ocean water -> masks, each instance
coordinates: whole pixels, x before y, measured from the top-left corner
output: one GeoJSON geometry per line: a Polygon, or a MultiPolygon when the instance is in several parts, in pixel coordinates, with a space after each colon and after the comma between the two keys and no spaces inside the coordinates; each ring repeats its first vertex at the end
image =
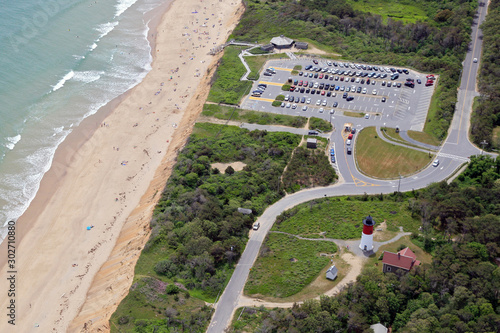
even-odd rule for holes
{"type": "Polygon", "coordinates": [[[8,221],[17,219],[26,209],[38,190],[43,175],[50,167],[56,148],[83,119],[95,113],[104,105],[140,82],[151,68],[151,49],[147,40],[148,30],[147,20],[164,0],[34,0],[14,1],[0,0],[0,239],[5,237],[5,226],[8,221]]]}

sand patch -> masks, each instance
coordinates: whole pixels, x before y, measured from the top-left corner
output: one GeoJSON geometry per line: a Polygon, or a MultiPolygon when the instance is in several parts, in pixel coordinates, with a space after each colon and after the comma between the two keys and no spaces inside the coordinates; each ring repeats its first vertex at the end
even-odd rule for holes
{"type": "Polygon", "coordinates": [[[245,163],[238,161],[239,162],[225,163],[215,163],[211,164],[212,169],[213,168],[217,168],[220,172],[224,174],[227,167],[231,166],[234,170],[235,171],[241,171],[246,165],[245,163]]]}

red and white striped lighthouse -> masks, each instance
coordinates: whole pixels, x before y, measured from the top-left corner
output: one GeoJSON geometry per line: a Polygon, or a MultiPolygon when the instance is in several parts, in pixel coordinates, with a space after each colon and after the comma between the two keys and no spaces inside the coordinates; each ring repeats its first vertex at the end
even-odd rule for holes
{"type": "Polygon", "coordinates": [[[375,222],[371,216],[369,214],[363,221],[363,228],[361,241],[359,247],[364,251],[369,251],[373,250],[373,228],[375,224],[375,222]]]}

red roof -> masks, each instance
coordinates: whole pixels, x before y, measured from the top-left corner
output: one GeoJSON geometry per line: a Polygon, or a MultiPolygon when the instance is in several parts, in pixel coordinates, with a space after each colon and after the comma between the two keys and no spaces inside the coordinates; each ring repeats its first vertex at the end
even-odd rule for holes
{"type": "Polygon", "coordinates": [[[417,259],[416,261],[416,256],[408,247],[396,253],[388,252],[389,251],[384,251],[383,263],[389,265],[404,269],[409,271],[412,267],[421,264],[417,259]]]}

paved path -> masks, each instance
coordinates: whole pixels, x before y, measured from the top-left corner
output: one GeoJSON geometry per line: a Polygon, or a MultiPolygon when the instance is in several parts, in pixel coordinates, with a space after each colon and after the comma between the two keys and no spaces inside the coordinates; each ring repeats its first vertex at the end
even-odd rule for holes
{"type": "Polygon", "coordinates": [[[383,133],[379,127],[376,127],[376,131],[378,136],[379,137],[384,141],[389,143],[395,145],[411,149],[419,151],[426,153],[430,152],[429,151],[428,149],[421,148],[412,146],[401,142],[394,141],[385,136],[387,135],[383,133]]]}
{"type": "Polygon", "coordinates": [[[435,151],[439,150],[440,147],[424,143],[421,142],[413,139],[408,135],[407,131],[400,131],[399,133],[402,139],[414,145],[416,145],[428,150],[435,150],[435,151]]]}

